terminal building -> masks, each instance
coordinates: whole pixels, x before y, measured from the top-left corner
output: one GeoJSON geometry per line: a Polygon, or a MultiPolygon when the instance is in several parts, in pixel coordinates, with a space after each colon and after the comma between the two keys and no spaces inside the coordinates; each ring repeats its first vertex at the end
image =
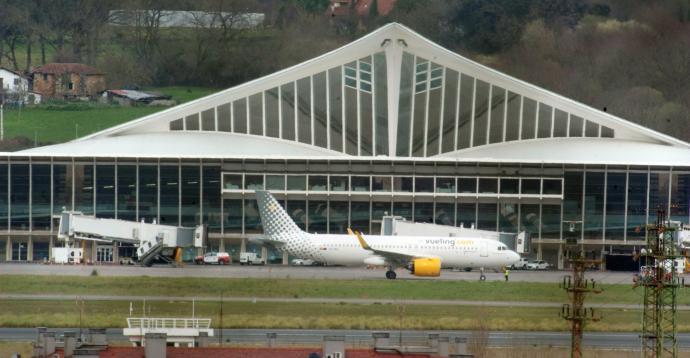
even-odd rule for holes
{"type": "MultiPolygon", "coordinates": [[[[0,261],[48,261],[58,227],[55,215],[68,208],[101,217],[190,226],[207,223],[210,232],[206,250],[228,251],[236,261],[241,251],[262,251],[248,239],[262,232],[253,190],[267,189],[274,193],[301,227],[310,232],[345,233],[348,227],[374,234],[380,233],[382,215],[397,215],[413,221],[508,232],[527,231],[531,238],[530,257],[540,258],[562,268],[566,238],[577,238],[595,254],[631,252],[645,243],[645,225],[655,221],[658,208],[667,212],[672,220],[689,223],[690,144],[585,105],[473,62],[432,42],[404,26],[392,23],[340,48],[294,66],[220,92],[65,143],[1,154],[0,176],[0,261]]],[[[131,254],[131,248],[96,245],[89,250],[92,260],[107,262],[131,254]]],[[[268,250],[268,260],[282,261],[282,257],[268,250]]]]}

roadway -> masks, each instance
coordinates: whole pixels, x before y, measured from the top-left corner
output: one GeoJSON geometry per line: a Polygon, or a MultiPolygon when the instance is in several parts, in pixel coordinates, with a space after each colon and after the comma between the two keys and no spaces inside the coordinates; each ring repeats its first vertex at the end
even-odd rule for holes
{"type": "MultiPolygon", "coordinates": [[[[163,266],[146,267],[113,265],[54,265],[19,263],[1,263],[0,268],[0,275],[49,275],[72,276],[89,276],[95,268],[100,276],[131,276],[239,278],[302,279],[333,279],[340,280],[363,279],[384,279],[385,270],[381,268],[375,269],[367,269],[363,267],[302,267],[277,265],[255,266],[249,266],[231,265],[227,266],[205,265],[188,265],[182,268],[163,266]]],[[[545,282],[556,283],[561,281],[564,275],[568,275],[569,271],[530,271],[510,270],[510,281],[521,282],[545,282]]],[[[468,272],[443,270],[439,278],[422,278],[413,276],[403,269],[398,269],[398,279],[433,280],[465,280],[474,281],[479,279],[479,271],[468,272]]],[[[586,276],[595,280],[600,284],[632,284],[632,272],[589,271],[586,276]]],[[[486,271],[487,281],[504,281],[504,275],[500,272],[486,271]]]]}
{"type": "MultiPolygon", "coordinates": [[[[277,333],[277,345],[320,346],[324,335],[340,335],[345,336],[347,345],[358,347],[372,346],[372,331],[366,330],[318,330],[224,329],[221,337],[215,332],[217,339],[229,344],[267,344],[266,333],[277,333]]],[[[488,344],[492,347],[539,346],[547,346],[566,347],[570,345],[570,332],[547,332],[489,331],[488,336],[488,344]]],[[[597,332],[584,334],[583,342],[584,346],[593,348],[639,350],[640,342],[638,334],[634,333],[597,332]]],[[[455,337],[467,337],[471,339],[473,332],[469,331],[402,331],[402,343],[409,345],[425,345],[428,333],[438,333],[444,336],[455,337]]],[[[0,341],[34,341],[36,334],[36,328],[0,328],[0,341]]],[[[127,341],[126,337],[122,335],[122,329],[107,329],[106,333],[109,342],[120,342],[127,341]]],[[[677,334],[678,348],[683,349],[690,349],[690,334],[677,334]]],[[[391,335],[391,344],[397,344],[400,340],[400,331],[389,331],[391,335]]],[[[74,331],[79,332],[79,328],[56,328],[49,331],[55,331],[59,335],[66,331],[74,331]]]]}

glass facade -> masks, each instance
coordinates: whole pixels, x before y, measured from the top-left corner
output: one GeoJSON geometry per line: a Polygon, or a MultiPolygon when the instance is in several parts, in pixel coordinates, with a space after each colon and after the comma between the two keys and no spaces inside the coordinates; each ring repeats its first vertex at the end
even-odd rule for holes
{"type": "MultiPolygon", "coordinates": [[[[467,176],[473,166],[458,166],[458,174],[418,175],[413,173],[390,175],[358,173],[330,174],[327,166],[324,172],[299,174],[301,166],[284,165],[287,173],[223,172],[228,162],[209,163],[126,161],[119,163],[57,161],[53,162],[13,162],[0,165],[0,224],[7,232],[53,231],[51,215],[72,207],[97,216],[188,226],[206,223],[212,235],[224,234],[233,237],[261,233],[261,222],[252,191],[266,188],[274,192],[300,227],[310,232],[329,233],[345,233],[348,227],[371,233],[379,233],[383,214],[391,213],[414,221],[510,232],[528,231],[531,237],[556,243],[568,236],[615,245],[645,239],[645,225],[655,221],[657,208],[670,212],[672,220],[689,223],[690,173],[675,168],[647,167],[551,167],[551,176],[504,176],[500,166],[482,170],[483,175],[467,176]],[[495,176],[487,175],[490,170],[495,171],[495,176]]],[[[436,164],[417,163],[407,169],[424,172],[436,164]]]]}
{"type": "Polygon", "coordinates": [[[396,121],[389,121],[389,72],[397,69],[389,68],[386,53],[379,52],[344,63],[240,98],[170,121],[169,131],[220,131],[271,137],[325,148],[355,156],[389,155],[389,132],[394,133],[394,153],[401,157],[427,157],[472,147],[511,141],[563,137],[615,137],[615,130],[574,115],[552,104],[539,101],[488,81],[463,73],[457,68],[446,67],[426,58],[403,51],[401,60],[397,104],[397,126],[390,132],[388,126],[396,121]]]}

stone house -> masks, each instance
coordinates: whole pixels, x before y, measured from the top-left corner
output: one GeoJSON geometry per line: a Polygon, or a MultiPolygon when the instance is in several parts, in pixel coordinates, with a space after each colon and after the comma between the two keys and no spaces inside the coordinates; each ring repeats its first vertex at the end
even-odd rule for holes
{"type": "Polygon", "coordinates": [[[105,74],[90,66],[79,63],[49,63],[32,70],[33,86],[33,90],[47,98],[67,99],[80,98],[94,98],[106,89],[105,74]]]}

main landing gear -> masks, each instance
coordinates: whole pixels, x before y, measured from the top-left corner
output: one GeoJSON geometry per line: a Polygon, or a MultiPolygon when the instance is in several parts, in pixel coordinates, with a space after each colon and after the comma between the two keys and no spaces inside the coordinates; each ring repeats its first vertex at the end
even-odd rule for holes
{"type": "Polygon", "coordinates": [[[386,278],[392,280],[396,279],[397,275],[395,271],[390,267],[389,267],[387,272],[386,273],[386,278]]]}

